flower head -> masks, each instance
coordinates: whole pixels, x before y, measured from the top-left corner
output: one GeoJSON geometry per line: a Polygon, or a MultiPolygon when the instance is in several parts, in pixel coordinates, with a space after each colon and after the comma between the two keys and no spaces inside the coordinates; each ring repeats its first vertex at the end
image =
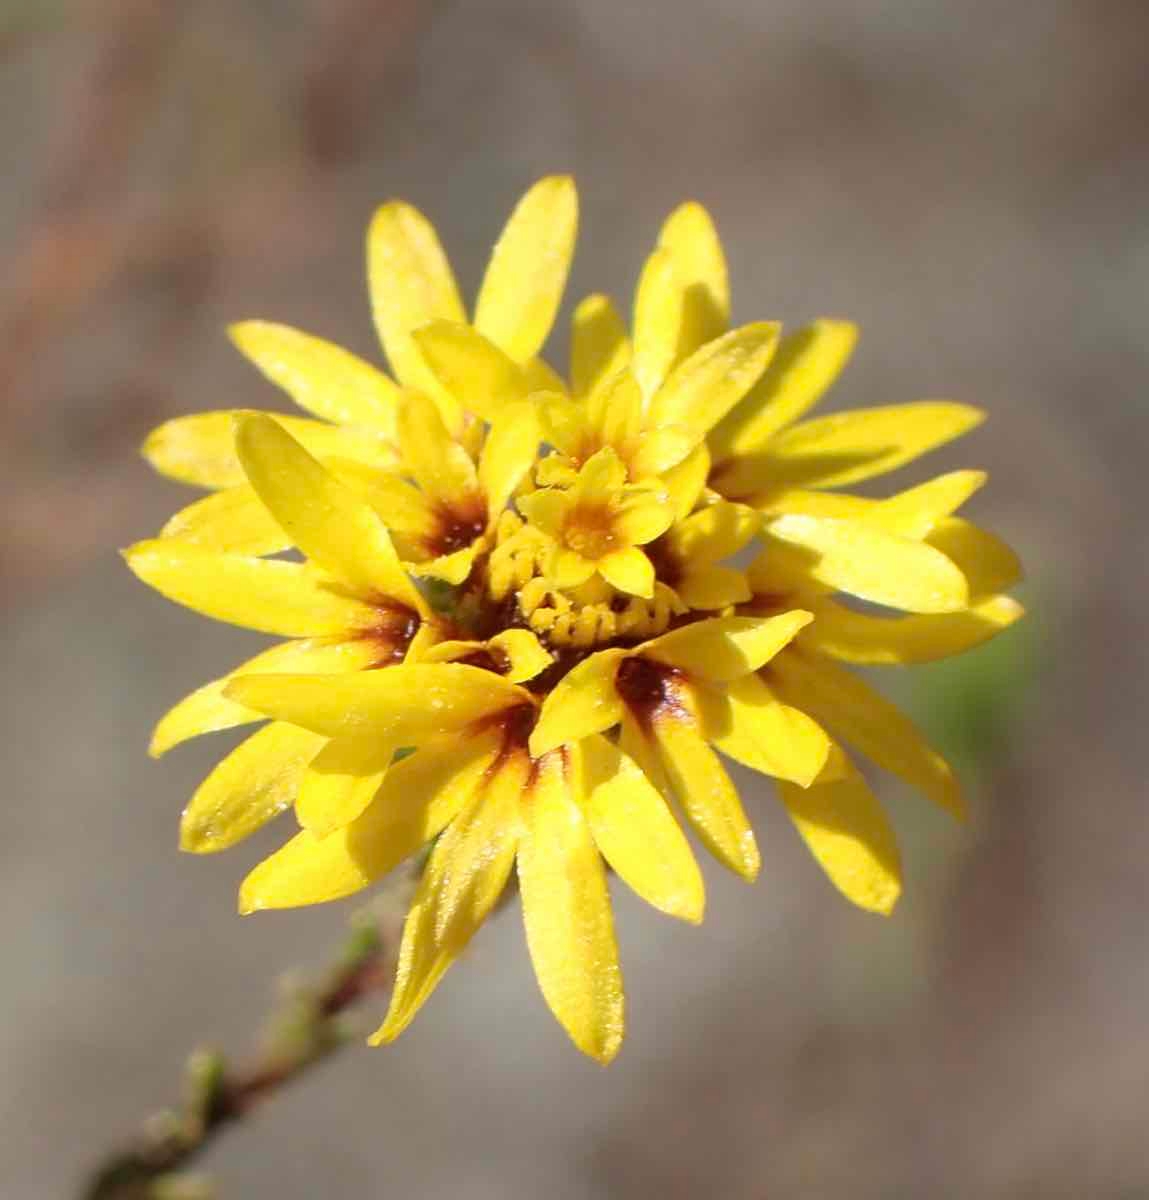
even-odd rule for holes
{"type": "Polygon", "coordinates": [[[210,616],[289,639],[186,697],[158,725],[154,753],[205,732],[267,721],[213,770],[184,812],[181,845],[199,853],[231,846],[291,806],[300,830],[242,883],[243,912],[333,900],[361,890],[428,846],[430,850],[406,924],[391,1007],[375,1039],[388,1042],[407,1026],[516,877],[534,970],[549,1006],[580,1050],[609,1062],[623,1039],[623,992],[606,880],[609,869],[658,910],[696,924],[704,913],[703,881],[685,831],[745,880],[758,874],[760,854],[724,757],[776,778],[781,801],[829,879],[859,906],[888,913],[902,887],[894,832],[848,753],[855,750],[959,815],[962,803],[952,772],[907,719],[846,667],[923,661],[969,648],[1016,620],[1022,610],[1005,592],[1020,574],[1012,551],[955,514],[985,476],[960,470],[880,501],[829,490],[888,471],[977,423],[976,410],[937,401],[800,422],[845,360],[855,334],[841,322],[821,322],[787,339],[768,321],[728,330],[729,298],[722,250],[706,211],[686,204],[669,218],[639,282],[631,334],[604,296],[591,296],[575,309],[569,380],[538,358],[559,306],[572,250],[576,204],[570,180],[546,179],[527,192],[498,241],[470,323],[432,226],[409,205],[388,203],[374,217],[368,244],[375,321],[397,380],[332,345],[285,327],[250,321],[233,331],[238,346],[319,420],[224,412],[172,421],[150,437],[145,452],[167,474],[214,489],[126,554],[133,571],[166,596],[210,616]],[[885,611],[859,612],[852,597],[885,611]]]}

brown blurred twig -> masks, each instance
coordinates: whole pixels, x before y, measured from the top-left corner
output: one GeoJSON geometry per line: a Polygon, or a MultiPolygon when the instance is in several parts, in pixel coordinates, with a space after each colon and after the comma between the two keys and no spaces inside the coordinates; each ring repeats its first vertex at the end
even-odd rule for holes
{"type": "Polygon", "coordinates": [[[365,997],[384,989],[389,982],[397,939],[397,925],[385,918],[364,914],[358,918],[335,963],[315,985],[292,988],[270,1021],[266,1048],[251,1064],[233,1069],[218,1051],[198,1050],[188,1060],[185,1075],[185,1098],[180,1108],[153,1116],[131,1142],[113,1153],[92,1173],[81,1194],[84,1200],[152,1200],[171,1184],[174,1173],[181,1171],[229,1127],[346,1044],[353,1032],[345,1018],[349,1010],[365,997]]]}

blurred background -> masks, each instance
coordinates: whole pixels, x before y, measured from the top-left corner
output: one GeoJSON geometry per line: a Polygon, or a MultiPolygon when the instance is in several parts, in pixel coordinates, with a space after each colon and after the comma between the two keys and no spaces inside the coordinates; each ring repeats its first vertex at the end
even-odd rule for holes
{"type": "Polygon", "coordinates": [[[582,231],[570,295],[603,288],[624,302],[664,214],[690,196],[712,209],[730,252],[736,319],[848,316],[864,328],[859,352],[828,403],[835,408],[943,395],[985,406],[990,423],[894,484],[953,467],[988,466],[993,478],[972,513],[1018,546],[1027,562],[1029,621],[961,662],[883,677],[966,774],[976,818],[961,830],[883,780],[907,857],[907,894],[887,922],[852,910],[825,883],[767,789],[743,779],[766,862],[755,888],[712,871],[704,929],[681,928],[619,894],[618,922],[629,995],[629,1041],[609,1072],[580,1059],[538,998],[514,913],[495,921],[397,1047],[347,1053],[221,1141],[204,1161],[225,1197],[690,1197],[1149,1197],[1144,1127],[1149,1091],[1146,786],[1136,754],[1149,717],[1145,539],[1149,277],[1149,7],[1142,1],[657,0],[447,3],[440,0],[6,0],[0,7],[0,405],[5,815],[0,851],[0,1197],[70,1197],[91,1161],[174,1095],[185,1051],[203,1041],[245,1051],[281,970],[322,961],[353,905],[236,919],[233,888],[282,831],[211,860],[176,853],[177,814],[224,741],[206,738],[155,764],[144,755],[151,724],[178,696],[252,652],[257,640],[169,606],[129,577],[115,550],[154,531],[188,493],[153,476],[135,453],[148,427],[186,410],[281,403],[225,342],[225,324],[252,315],[294,323],[376,358],[365,297],[361,243],[373,206],[401,195],[432,216],[471,295],[499,226],[522,189],[545,172],[574,171],[582,193],[582,231]]]}

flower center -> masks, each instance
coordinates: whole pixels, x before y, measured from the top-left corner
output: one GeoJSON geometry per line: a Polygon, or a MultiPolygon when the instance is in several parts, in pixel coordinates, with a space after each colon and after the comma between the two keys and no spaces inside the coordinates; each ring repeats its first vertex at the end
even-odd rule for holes
{"type": "Polygon", "coordinates": [[[609,503],[583,503],[576,506],[568,516],[563,529],[563,541],[567,548],[589,560],[597,561],[622,545],[616,528],[615,515],[609,503]]]}

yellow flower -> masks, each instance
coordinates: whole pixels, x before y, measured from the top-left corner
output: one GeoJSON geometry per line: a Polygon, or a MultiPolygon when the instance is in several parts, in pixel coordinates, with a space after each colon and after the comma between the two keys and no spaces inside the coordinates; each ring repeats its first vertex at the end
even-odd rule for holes
{"type": "Polygon", "coordinates": [[[626,483],[626,468],[609,445],[588,458],[568,488],[546,488],[520,498],[517,505],[530,526],[544,533],[548,546],[543,574],[559,590],[578,588],[597,573],[622,594],[653,598],[655,574],[653,565],[640,547],[663,534],[674,520],[667,491],[655,486],[626,483]]]}
{"type": "Polygon", "coordinates": [[[1006,593],[1021,571],[1005,544],[954,514],[985,477],[959,470],[881,501],[826,491],[892,469],[977,423],[974,409],[938,402],[796,423],[844,363],[854,331],[829,321],[784,340],[772,321],[731,329],[723,252],[705,211],[685,204],[667,222],[639,283],[632,337],[605,297],[591,296],[575,310],[569,385],[539,359],[566,281],[576,220],[573,184],[550,178],[527,192],[495,248],[470,325],[431,226],[408,205],[386,204],[371,226],[370,275],[376,323],[399,384],[340,349],[284,328],[248,322],[235,337],[260,368],[327,423],[246,413],[189,417],[158,430],[146,452],[167,473],[220,490],[177,514],[160,535],[126,552],[133,571],[166,596],[210,616],[290,639],[191,694],[159,722],[153,753],[212,730],[269,720],[214,769],[185,810],[180,843],[201,853],[231,846],[291,805],[300,830],[243,881],[242,911],[320,903],[353,894],[430,848],[404,931],[395,990],[376,1041],[389,1041],[406,1028],[516,875],[530,954],[545,1001],[579,1049],[607,1063],[623,1040],[623,991],[607,886],[608,869],[661,912],[697,924],[704,912],[703,880],[679,818],[720,861],[748,881],[759,873],[759,849],[722,757],[776,778],[781,801],[827,877],[858,906],[889,913],[902,888],[895,833],[844,748],[859,752],[960,816],[961,799],[950,768],[901,714],[844,666],[922,662],[971,648],[1022,614],[1006,593]],[[758,552],[748,569],[735,558],[754,543],[758,552]],[[850,606],[855,599],[888,611],[880,616],[850,606]]]}

